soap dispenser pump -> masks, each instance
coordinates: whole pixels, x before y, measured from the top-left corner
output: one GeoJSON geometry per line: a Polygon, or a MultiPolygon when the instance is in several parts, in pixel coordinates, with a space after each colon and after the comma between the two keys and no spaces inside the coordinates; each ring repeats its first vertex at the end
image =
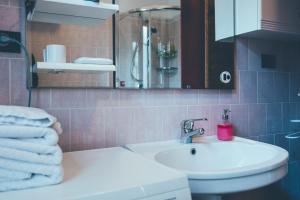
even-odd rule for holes
{"type": "Polygon", "coordinates": [[[230,123],[229,118],[230,120],[229,113],[232,112],[228,109],[224,109],[222,116],[223,122],[222,124],[218,124],[217,129],[217,136],[219,140],[226,141],[231,141],[233,138],[233,125],[230,123]]]}

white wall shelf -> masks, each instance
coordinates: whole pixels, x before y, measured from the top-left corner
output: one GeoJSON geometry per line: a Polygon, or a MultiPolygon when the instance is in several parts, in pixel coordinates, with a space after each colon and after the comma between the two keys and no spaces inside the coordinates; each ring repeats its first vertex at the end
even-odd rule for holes
{"type": "Polygon", "coordinates": [[[35,0],[35,5],[33,11],[28,14],[27,20],[32,21],[51,23],[64,24],[88,25],[92,25],[100,23],[110,17],[119,10],[119,6],[114,4],[102,3],[97,3],[89,1],[79,0],[35,0]]]}
{"type": "Polygon", "coordinates": [[[40,72],[63,72],[67,71],[72,72],[70,71],[77,72],[81,72],[79,71],[86,72],[111,72],[116,71],[116,69],[115,65],[101,65],[89,64],[85,64],[65,63],[59,63],[41,62],[37,62],[37,70],[40,72]]]}

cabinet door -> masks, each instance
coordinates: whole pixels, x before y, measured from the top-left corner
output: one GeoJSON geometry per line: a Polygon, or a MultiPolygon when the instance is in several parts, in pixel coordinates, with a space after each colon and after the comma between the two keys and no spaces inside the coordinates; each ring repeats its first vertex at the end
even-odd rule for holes
{"type": "Polygon", "coordinates": [[[227,1],[221,0],[215,0],[215,28],[216,32],[215,35],[215,39],[216,41],[224,39],[233,37],[235,35],[234,26],[235,28],[234,21],[234,17],[235,19],[234,12],[234,0],[225,0],[227,1]]]}
{"type": "Polygon", "coordinates": [[[259,25],[259,19],[260,17],[258,12],[259,6],[259,2],[257,2],[261,0],[235,0],[235,34],[237,35],[246,33],[251,32],[260,28],[259,25]]]}
{"type": "Polygon", "coordinates": [[[273,22],[283,25],[288,26],[299,26],[300,24],[300,0],[261,0],[262,2],[262,20],[273,22]]]}

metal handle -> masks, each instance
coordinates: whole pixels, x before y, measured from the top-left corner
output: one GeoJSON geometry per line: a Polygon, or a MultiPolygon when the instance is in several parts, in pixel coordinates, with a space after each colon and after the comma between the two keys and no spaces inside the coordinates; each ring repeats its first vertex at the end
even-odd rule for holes
{"type": "Polygon", "coordinates": [[[181,126],[184,132],[187,133],[192,131],[194,127],[194,122],[199,121],[207,121],[207,118],[200,118],[198,119],[194,119],[184,120],[181,122],[181,126]]]}

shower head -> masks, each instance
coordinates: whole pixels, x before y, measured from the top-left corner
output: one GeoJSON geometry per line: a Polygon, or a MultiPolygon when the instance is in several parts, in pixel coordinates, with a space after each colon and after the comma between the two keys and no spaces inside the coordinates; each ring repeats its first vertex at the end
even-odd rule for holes
{"type": "Polygon", "coordinates": [[[149,18],[151,18],[151,13],[158,13],[160,16],[162,12],[163,13],[169,13],[163,15],[166,19],[173,18],[174,15],[178,15],[179,12],[180,14],[181,8],[180,6],[168,5],[153,5],[151,6],[143,7],[132,9],[126,12],[122,13],[120,13],[119,17],[119,21],[121,21],[127,17],[129,16],[133,16],[138,17],[143,20],[143,23],[147,23],[149,18]]]}

